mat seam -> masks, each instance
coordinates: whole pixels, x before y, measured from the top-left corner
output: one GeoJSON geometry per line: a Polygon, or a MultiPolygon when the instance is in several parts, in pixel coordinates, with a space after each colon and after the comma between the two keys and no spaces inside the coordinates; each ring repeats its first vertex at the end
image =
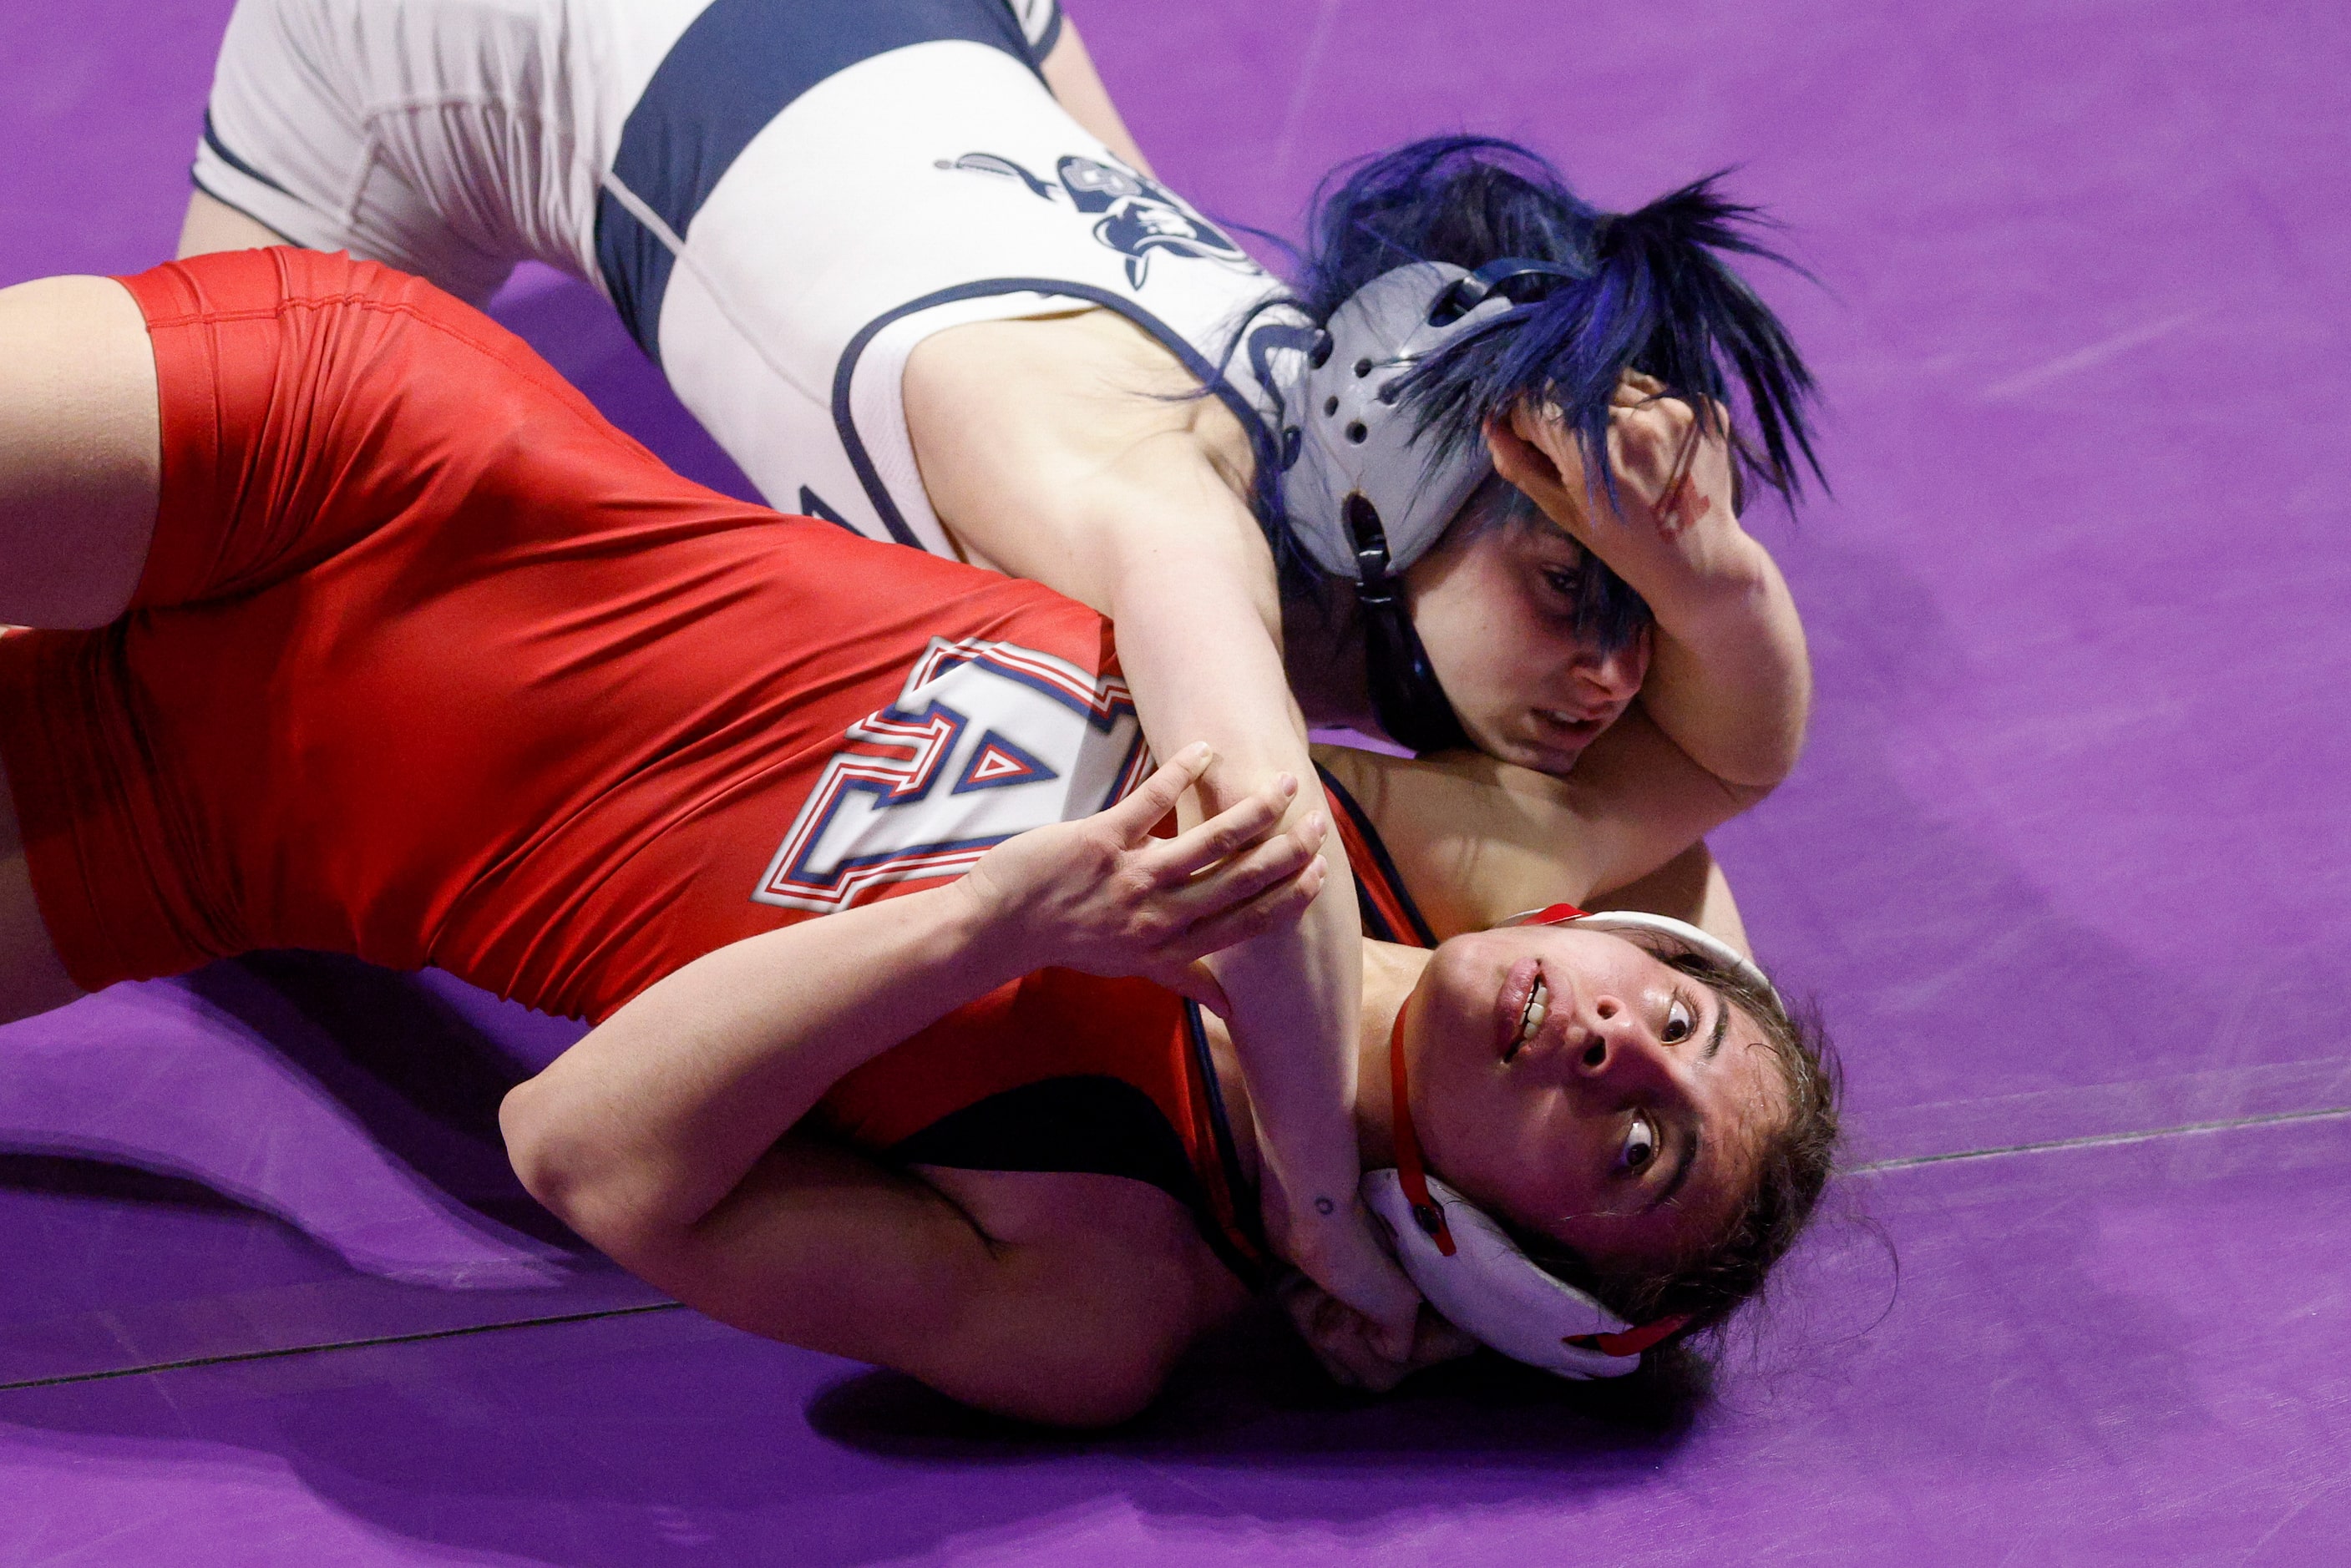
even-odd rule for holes
{"type": "Polygon", "coordinates": [[[662,1302],[516,1320],[506,1320],[398,1334],[220,1354],[126,1367],[60,1375],[0,1384],[0,1393],[79,1384],[170,1371],[235,1365],[346,1350],[429,1342],[513,1329],[559,1325],[684,1310],[679,1302],[662,1302]]]}
{"type": "Polygon", "coordinates": [[[2250,1116],[2178,1125],[2167,1127],[2088,1135],[2006,1146],[1897,1158],[1861,1164],[1843,1173],[1848,1176],[1869,1175],[1930,1165],[2093,1147],[2109,1147],[2255,1127],[2351,1116],[2351,1106],[2262,1114],[2250,1116]]]}

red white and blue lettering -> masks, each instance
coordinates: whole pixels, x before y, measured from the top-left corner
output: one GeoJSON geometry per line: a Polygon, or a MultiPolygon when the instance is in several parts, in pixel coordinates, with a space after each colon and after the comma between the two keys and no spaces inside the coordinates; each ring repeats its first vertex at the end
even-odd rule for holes
{"type": "Polygon", "coordinates": [[[895,702],[849,728],[849,746],[831,757],[752,897],[762,903],[826,914],[864,901],[887,884],[958,876],[995,845],[1024,830],[1095,814],[1131,792],[1148,772],[1150,761],[1126,682],[1116,675],[1096,675],[1054,656],[1005,642],[934,639],[912,668],[895,702]]]}

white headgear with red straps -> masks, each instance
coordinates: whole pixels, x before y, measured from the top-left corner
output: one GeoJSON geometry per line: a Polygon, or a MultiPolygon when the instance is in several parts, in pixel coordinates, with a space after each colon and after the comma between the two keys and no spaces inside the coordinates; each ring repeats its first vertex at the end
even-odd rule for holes
{"type": "MultiPolygon", "coordinates": [[[[1537,1267],[1492,1219],[1426,1170],[1410,1115],[1402,1040],[1406,1009],[1400,1008],[1391,1037],[1390,1053],[1397,1168],[1368,1171],[1361,1180],[1362,1199],[1390,1233],[1400,1265],[1439,1314],[1485,1345],[1526,1364],[1574,1379],[1619,1376],[1636,1369],[1643,1353],[1680,1329],[1687,1319],[1673,1315],[1638,1325],[1627,1324],[1590,1295],[1537,1267]]],[[[1628,911],[1591,914],[1562,903],[1514,917],[1501,924],[1573,925],[1634,939],[1663,939],[1733,971],[1776,999],[1761,969],[1728,943],[1693,926],[1669,917],[1628,911]]]]}

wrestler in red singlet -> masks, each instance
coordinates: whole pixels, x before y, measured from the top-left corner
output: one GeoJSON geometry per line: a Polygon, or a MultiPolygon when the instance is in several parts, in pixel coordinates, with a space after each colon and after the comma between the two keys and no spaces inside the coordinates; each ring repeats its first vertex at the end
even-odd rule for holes
{"type": "MultiPolygon", "coordinates": [[[[69,973],[87,990],[264,948],[338,950],[400,970],[432,965],[547,1012],[597,1020],[693,958],[778,924],[951,878],[1011,833],[1097,812],[1140,779],[1148,759],[1102,617],[1044,588],[727,499],[679,478],[611,426],[515,337],[425,284],[348,257],[282,249],[205,255],[124,280],[146,316],[157,361],[162,437],[161,505],[151,555],[130,612],[99,631],[15,633],[0,639],[0,741],[45,920],[69,973]]],[[[1046,971],[968,1006],[841,1082],[818,1115],[861,1147],[914,1163],[1131,1174],[1176,1192],[1237,1268],[1259,1256],[1196,1016],[1152,985],[1046,971]]]]}

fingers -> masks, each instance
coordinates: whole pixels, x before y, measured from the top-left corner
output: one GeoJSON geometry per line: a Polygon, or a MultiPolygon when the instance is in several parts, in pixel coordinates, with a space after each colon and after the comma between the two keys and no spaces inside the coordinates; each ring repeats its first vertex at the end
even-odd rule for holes
{"type": "Polygon", "coordinates": [[[1380,1345],[1379,1324],[1306,1281],[1287,1287],[1280,1298],[1291,1320],[1328,1375],[1340,1386],[1373,1392],[1388,1392],[1416,1370],[1474,1354],[1478,1344],[1432,1311],[1423,1306],[1409,1355],[1401,1359],[1385,1354],[1380,1345]]]}
{"type": "Polygon", "coordinates": [[[1235,905],[1195,921],[1169,948],[1166,957],[1188,963],[1247,940],[1283,923],[1301,919],[1321,891],[1328,876],[1323,860],[1314,856],[1294,871],[1235,905]]]}
{"type": "Polygon", "coordinates": [[[1196,783],[1214,762],[1214,752],[1204,742],[1194,742],[1176,753],[1123,800],[1102,813],[1098,819],[1119,834],[1123,845],[1134,846],[1175,809],[1183,793],[1196,783]]]}
{"type": "Polygon", "coordinates": [[[1371,1238],[1369,1217],[1358,1203],[1346,1223],[1323,1221],[1335,1250],[1316,1260],[1295,1254],[1296,1260],[1322,1285],[1364,1318],[1366,1341],[1387,1361],[1401,1363],[1410,1359],[1424,1299],[1387,1251],[1371,1238]]]}
{"type": "Polygon", "coordinates": [[[1419,1321],[1412,1358],[1415,1366],[1432,1366],[1474,1355],[1480,1347],[1479,1342],[1430,1308],[1424,1307],[1419,1321]]]}
{"type": "Polygon", "coordinates": [[[1287,832],[1280,833],[1176,884],[1165,896],[1167,908],[1188,925],[1235,907],[1297,876],[1313,863],[1328,834],[1328,817],[1320,810],[1309,814],[1287,832]]]}
{"type": "Polygon", "coordinates": [[[1285,772],[1236,805],[1165,844],[1153,855],[1153,867],[1172,881],[1186,878],[1226,860],[1265,837],[1276,827],[1298,793],[1298,781],[1285,772]]]}
{"type": "Polygon", "coordinates": [[[1301,1275],[1294,1275],[1276,1287],[1276,1295],[1301,1336],[1332,1380],[1344,1387],[1379,1391],[1391,1386],[1402,1372],[1390,1376],[1391,1368],[1371,1347],[1364,1335],[1369,1320],[1301,1275]]]}

